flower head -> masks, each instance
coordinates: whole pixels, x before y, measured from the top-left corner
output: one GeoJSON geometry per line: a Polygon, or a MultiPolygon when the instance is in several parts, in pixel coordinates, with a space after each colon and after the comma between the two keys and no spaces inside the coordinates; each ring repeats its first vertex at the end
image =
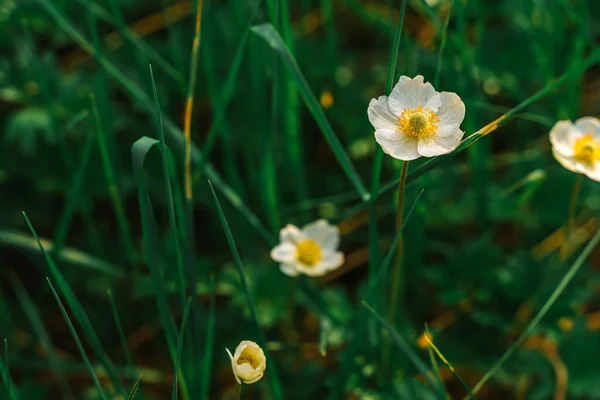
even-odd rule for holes
{"type": "Polygon", "coordinates": [[[384,152],[397,159],[408,161],[423,156],[430,157],[448,153],[456,148],[465,133],[459,129],[465,115],[465,107],[459,96],[454,93],[446,92],[437,92],[430,83],[425,83],[423,76],[419,75],[412,79],[402,75],[389,97],[384,95],[370,101],[368,109],[368,117],[375,130],[375,139],[381,146],[384,152]]]}
{"type": "Polygon", "coordinates": [[[236,348],[234,355],[226,348],[228,354],[231,361],[232,368],[236,381],[240,384],[251,384],[256,382],[261,379],[266,368],[266,358],[262,349],[255,342],[249,341],[242,341],[236,348]]]}
{"type": "Polygon", "coordinates": [[[338,227],[328,224],[326,220],[321,219],[307,225],[300,229],[292,225],[288,225],[280,231],[280,243],[271,252],[271,259],[281,263],[280,268],[283,273],[290,276],[296,276],[303,274],[310,276],[321,276],[341,266],[345,260],[342,252],[337,251],[340,240],[338,227]]]}
{"type": "Polygon", "coordinates": [[[596,181],[600,181],[600,121],[592,117],[585,117],[576,120],[574,124],[570,121],[560,121],[555,124],[549,135],[553,154],[557,161],[566,168],[574,172],[583,174],[596,181]]]}

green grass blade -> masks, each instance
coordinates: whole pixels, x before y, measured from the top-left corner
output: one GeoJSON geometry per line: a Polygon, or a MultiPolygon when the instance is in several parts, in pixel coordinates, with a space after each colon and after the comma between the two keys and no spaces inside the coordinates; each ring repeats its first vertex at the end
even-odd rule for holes
{"type": "Polygon", "coordinates": [[[593,251],[600,241],[600,230],[592,238],[572,265],[549,297],[535,316],[530,322],[521,334],[503,355],[479,381],[471,391],[476,394],[490,378],[497,372],[498,372],[504,363],[519,347],[526,337],[530,335],[534,329],[541,321],[548,311],[553,305],[582,266],[589,255],[593,251]]]}
{"type": "Polygon", "coordinates": [[[294,58],[276,29],[269,23],[252,27],[252,31],[265,40],[267,44],[275,50],[280,56],[288,71],[294,80],[309,110],[315,119],[338,162],[346,175],[362,198],[367,199],[369,195],[359,175],[352,164],[340,141],[337,137],[334,131],[317,99],[311,90],[309,85],[299,68],[294,58]]]}
{"type": "Polygon", "coordinates": [[[435,389],[437,386],[432,378],[429,370],[425,363],[421,359],[410,347],[406,342],[387,321],[376,312],[373,308],[363,301],[362,304],[379,322],[388,332],[398,347],[411,361],[417,369],[427,380],[430,385],[435,389]]]}
{"type": "Polygon", "coordinates": [[[113,316],[118,332],[121,345],[124,353],[127,366],[133,369],[134,368],[134,364],[129,350],[127,341],[121,321],[118,310],[114,301],[113,295],[111,290],[108,290],[107,293],[113,316]]]}
{"type": "Polygon", "coordinates": [[[209,184],[218,213],[225,232],[226,237],[235,262],[248,304],[257,333],[258,341],[270,363],[268,377],[272,393],[271,394],[272,398],[279,400],[283,399],[283,394],[281,384],[279,380],[277,371],[274,365],[274,360],[270,357],[265,336],[260,325],[255,303],[252,295],[250,291],[244,270],[243,264],[231,231],[216,194],[210,181],[209,184]]]}
{"type": "MultiPolygon", "coordinates": [[[[84,50],[95,58],[105,71],[115,79],[149,114],[154,115],[155,107],[153,102],[139,86],[118,69],[108,60],[96,52],[90,43],[56,5],[53,0],[38,0],[40,4],[66,33],[84,50]]],[[[224,183],[217,171],[207,160],[203,165],[206,176],[234,207],[265,240],[274,245],[276,239],[262,225],[257,217],[245,206],[236,192],[224,183]]],[[[165,117],[164,125],[171,141],[177,150],[184,150],[184,139],[182,130],[171,120],[165,117]]],[[[202,161],[202,154],[192,142],[191,154],[192,161],[197,163],[202,161]]]]}
{"type": "Polygon", "coordinates": [[[48,354],[50,367],[57,380],[63,398],[73,400],[74,396],[69,385],[62,368],[61,363],[55,350],[49,334],[45,328],[41,317],[32,299],[16,275],[11,272],[8,276],[16,296],[30,323],[36,336],[40,342],[45,353],[48,354]]]}
{"type": "Polygon", "coordinates": [[[180,296],[182,307],[186,305],[185,296],[185,279],[183,259],[181,249],[178,233],[179,231],[176,217],[175,204],[171,185],[169,168],[167,154],[167,147],[165,141],[163,126],[162,115],[153,73],[151,65],[150,68],[150,73],[153,91],[153,95],[156,109],[156,121],[161,153],[163,173],[167,195],[169,214],[169,221],[171,228],[174,248],[176,253],[176,263],[178,274],[178,280],[180,291],[180,296]]]}
{"type": "MultiPolygon", "coordinates": [[[[126,275],[124,270],[120,267],[102,260],[82,251],[68,247],[64,247],[61,252],[57,257],[58,260],[110,276],[122,278],[126,275]]],[[[17,248],[30,252],[43,253],[37,242],[36,238],[22,233],[18,231],[10,231],[0,230],[0,244],[2,244],[17,248]]],[[[44,248],[54,248],[53,242],[44,238],[39,238],[40,242],[44,248]]]]}
{"type": "Polygon", "coordinates": [[[174,378],[172,390],[172,400],[178,400],[177,391],[178,373],[180,369],[180,365],[181,355],[184,339],[184,335],[189,314],[191,303],[191,298],[188,298],[187,304],[185,306],[178,337],[176,359],[174,363],[174,378]]]}
{"type": "Polygon", "coordinates": [[[18,392],[11,377],[9,366],[9,356],[7,339],[5,337],[4,342],[4,363],[0,363],[0,369],[3,377],[3,381],[6,389],[7,399],[9,400],[18,399],[19,397],[18,392]]]}
{"type": "Polygon", "coordinates": [[[54,288],[49,278],[46,278],[52,292],[57,302],[61,312],[76,343],[78,349],[88,368],[90,375],[92,378],[101,398],[104,400],[108,400],[101,386],[97,376],[93,367],[90,361],[75,329],[69,317],[67,312],[62,303],[58,294],[54,288]]]}
{"type": "Polygon", "coordinates": [[[143,375],[140,375],[134,385],[128,397],[128,400],[134,400],[134,399],[138,392],[140,387],[141,381],[143,375]]]}
{"type": "Polygon", "coordinates": [[[212,367],[212,361],[214,349],[215,323],[215,319],[216,281],[214,275],[211,274],[210,279],[210,303],[209,314],[206,329],[206,339],[205,343],[201,383],[201,394],[200,399],[209,399],[212,367]]]}
{"type": "MultiPolygon", "coordinates": [[[[131,150],[134,174],[138,191],[138,198],[141,216],[144,245],[146,255],[146,259],[150,272],[151,279],[160,319],[165,330],[165,334],[166,340],[174,365],[177,365],[176,342],[177,344],[177,333],[172,313],[170,311],[165,290],[163,283],[161,270],[158,262],[159,257],[156,252],[158,241],[158,235],[143,168],[146,156],[150,149],[161,142],[148,137],[142,137],[133,144],[131,150]]],[[[189,394],[186,382],[182,375],[179,381],[184,399],[189,399],[189,394]]]]}
{"type": "MultiPolygon", "coordinates": [[[[436,382],[437,382],[438,391],[438,395],[442,398],[448,398],[444,384],[439,368],[435,355],[430,345],[427,349],[428,350],[428,354],[436,382]]],[[[430,333],[426,324],[425,333],[429,335],[430,333]]]]}
{"type": "Polygon", "coordinates": [[[46,260],[52,277],[58,285],[58,287],[74,314],[81,327],[88,342],[100,360],[111,382],[117,393],[124,395],[125,391],[119,379],[119,376],[103,347],[98,336],[93,328],[90,320],[87,314],[73,292],[70,286],[44,247],[25,212],[22,213],[28,226],[46,260]]]}
{"type": "Polygon", "coordinates": [[[57,227],[54,234],[54,244],[52,248],[52,254],[55,255],[60,253],[64,245],[73,216],[82,198],[82,189],[93,142],[93,135],[88,135],[83,148],[81,158],[74,175],[73,182],[69,191],[69,197],[57,224],[57,227]]]}
{"type": "Polygon", "coordinates": [[[439,88],[439,83],[442,69],[443,61],[443,55],[446,44],[448,28],[451,17],[454,0],[452,0],[448,9],[442,33],[442,37],[438,54],[438,58],[436,66],[436,72],[434,80],[434,85],[433,83],[434,88],[439,88]]]}
{"type": "MultiPolygon", "coordinates": [[[[369,278],[373,279],[376,272],[375,268],[380,263],[381,253],[379,247],[379,241],[377,217],[376,203],[379,191],[381,173],[383,162],[383,151],[380,145],[376,145],[371,176],[371,186],[369,212],[369,240],[368,244],[369,254],[369,278]]],[[[403,0],[394,36],[389,62],[384,95],[389,95],[393,89],[395,77],[395,73],[403,23],[407,0],[403,0]]]]}
{"type": "Polygon", "coordinates": [[[100,150],[104,171],[108,186],[110,195],[115,213],[117,218],[122,244],[129,260],[131,265],[137,265],[133,242],[131,233],[123,207],[120,193],[118,188],[114,169],[108,149],[106,138],[106,133],[103,128],[98,109],[94,96],[92,96],[92,107],[94,118],[96,125],[96,134],[97,140],[100,150]]]}

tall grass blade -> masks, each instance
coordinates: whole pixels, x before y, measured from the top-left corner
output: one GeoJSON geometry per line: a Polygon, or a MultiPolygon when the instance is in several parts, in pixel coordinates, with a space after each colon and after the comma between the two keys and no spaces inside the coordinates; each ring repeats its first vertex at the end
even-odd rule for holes
{"type": "Polygon", "coordinates": [[[174,378],[172,390],[172,400],[178,400],[177,391],[178,373],[180,369],[180,363],[185,331],[189,313],[191,304],[191,298],[189,298],[185,307],[179,331],[179,335],[177,343],[177,352],[176,359],[174,363],[174,378]]]}
{"type": "Polygon", "coordinates": [[[9,356],[7,339],[5,337],[4,342],[4,363],[0,364],[1,368],[0,367],[5,386],[7,398],[9,400],[18,399],[19,397],[18,392],[11,377],[9,366],[9,356]]]}
{"type": "MultiPolygon", "coordinates": [[[[600,229],[592,238],[572,265],[549,297],[535,316],[530,322],[521,334],[503,355],[481,379],[477,383],[472,391],[475,395],[493,375],[498,372],[504,363],[519,347],[526,337],[530,335],[534,329],[553,305],[582,266],[589,255],[593,251],[600,241],[600,229]]],[[[467,395],[466,399],[471,398],[467,395]]]]}
{"type": "Polygon", "coordinates": [[[90,361],[75,329],[69,317],[67,312],[62,303],[58,294],[54,288],[49,278],[46,279],[55,298],[62,314],[75,341],[78,349],[84,361],[88,368],[90,375],[92,378],[100,396],[104,400],[108,400],[101,386],[97,376],[93,367],[90,361]]]}
{"type": "Polygon", "coordinates": [[[46,260],[53,279],[56,282],[61,293],[74,314],[83,331],[84,335],[105,369],[109,379],[118,394],[125,396],[125,391],[119,379],[119,376],[103,347],[95,331],[87,314],[73,292],[70,286],[42,244],[26,213],[22,212],[28,226],[46,260]]]}
{"type": "Polygon", "coordinates": [[[268,377],[272,393],[271,394],[272,398],[279,400],[284,399],[281,384],[279,380],[277,371],[272,358],[269,354],[266,338],[259,322],[256,306],[247,281],[242,261],[237,248],[235,241],[212,184],[209,181],[209,184],[218,213],[226,235],[228,243],[234,259],[243,288],[256,330],[259,345],[261,346],[267,358],[271,362],[270,364],[268,377]]]}
{"type": "Polygon", "coordinates": [[[74,396],[69,385],[49,334],[45,328],[41,317],[30,296],[16,275],[11,273],[8,276],[16,296],[30,323],[36,336],[40,342],[43,350],[48,356],[51,369],[57,380],[63,398],[73,400],[74,396]]]}
{"type": "Polygon", "coordinates": [[[269,23],[252,27],[252,31],[265,40],[267,44],[271,47],[278,53],[291,76],[294,80],[310,111],[321,130],[325,139],[328,143],[342,169],[359,194],[364,199],[368,199],[369,195],[359,175],[352,164],[347,154],[324,113],[322,108],[292,55],[276,29],[269,23]]]}
{"type": "Polygon", "coordinates": [[[210,303],[208,319],[206,326],[206,341],[205,341],[201,383],[201,394],[200,399],[209,399],[211,381],[212,361],[214,349],[215,325],[215,313],[216,281],[214,275],[211,274],[210,279],[210,303]]]}
{"type": "Polygon", "coordinates": [[[122,349],[124,353],[127,366],[133,369],[134,365],[128,346],[128,344],[121,321],[118,310],[114,301],[113,295],[111,290],[107,290],[107,295],[110,305],[114,320],[117,328],[122,349]]]}
{"type": "Polygon", "coordinates": [[[438,52],[438,58],[436,66],[436,72],[433,85],[435,88],[439,88],[439,83],[441,75],[442,68],[443,62],[443,56],[446,44],[448,28],[450,19],[451,19],[452,11],[454,0],[452,0],[448,9],[446,18],[444,24],[439,51],[438,52]]]}
{"type": "MultiPolygon", "coordinates": [[[[161,142],[148,137],[142,137],[133,144],[131,149],[133,169],[137,187],[142,226],[144,245],[146,255],[146,259],[150,273],[152,284],[160,319],[165,330],[165,337],[174,365],[177,365],[177,355],[176,351],[177,333],[174,320],[168,304],[167,297],[163,283],[161,269],[159,265],[159,255],[156,253],[158,244],[158,234],[143,168],[146,156],[150,149],[161,142]]],[[[184,398],[188,400],[189,396],[186,381],[182,375],[179,381],[184,398]]]]}

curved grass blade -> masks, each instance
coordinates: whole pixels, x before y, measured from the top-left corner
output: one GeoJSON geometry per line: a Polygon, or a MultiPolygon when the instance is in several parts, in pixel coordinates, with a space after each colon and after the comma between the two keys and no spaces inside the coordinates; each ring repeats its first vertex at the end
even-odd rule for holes
{"type": "MultiPolygon", "coordinates": [[[[375,275],[375,267],[380,263],[381,253],[379,247],[379,240],[376,204],[379,193],[380,180],[383,161],[383,151],[380,145],[376,145],[371,176],[371,185],[369,209],[369,280],[373,279],[375,275]]],[[[394,35],[390,56],[384,94],[388,95],[391,93],[393,86],[403,22],[407,0],[403,0],[400,11],[398,21],[394,35]]]]}
{"type": "MultiPolygon", "coordinates": [[[[68,247],[64,247],[61,252],[57,257],[58,260],[65,262],[115,277],[124,277],[126,274],[122,268],[99,259],[89,254],[73,248],[68,247]]],[[[37,238],[29,236],[17,231],[8,231],[0,230],[0,243],[32,252],[43,252],[41,247],[35,241],[39,239],[39,243],[45,248],[53,248],[53,242],[45,238],[37,238]]]]}
{"type": "Polygon", "coordinates": [[[8,276],[16,296],[28,319],[38,340],[40,341],[43,351],[48,355],[50,368],[55,376],[62,394],[63,398],[74,400],[74,396],[69,385],[49,334],[45,328],[42,319],[31,298],[16,275],[11,272],[8,276]]]}
{"type": "MultiPolygon", "coordinates": [[[[259,343],[266,355],[267,359],[274,360],[270,357],[267,345],[267,341],[260,325],[256,308],[253,297],[250,291],[244,270],[243,264],[231,231],[216,194],[212,185],[209,180],[209,184],[216,207],[224,229],[227,240],[235,262],[246,297],[253,321],[255,325],[259,343]]],[[[268,377],[272,393],[272,398],[279,400],[284,399],[282,389],[274,363],[271,361],[268,377]]]]}
{"type": "Polygon", "coordinates": [[[359,175],[352,164],[347,154],[324,113],[322,108],[314,94],[312,92],[308,83],[299,68],[292,54],[291,54],[279,33],[271,24],[267,23],[252,27],[252,31],[265,40],[269,46],[273,48],[280,56],[302,95],[309,110],[315,119],[338,162],[349,179],[357,191],[363,199],[368,199],[369,195],[359,175]]]}
{"type": "Polygon", "coordinates": [[[138,393],[141,382],[142,376],[144,375],[140,375],[134,385],[128,397],[128,400],[134,400],[134,399],[137,394],[138,393]]]}
{"type": "Polygon", "coordinates": [[[172,390],[172,400],[177,400],[177,391],[178,373],[180,369],[180,362],[185,330],[189,314],[191,303],[191,298],[188,298],[184,311],[179,332],[179,336],[177,344],[177,351],[176,360],[174,364],[174,380],[172,390]]]}
{"type": "MultiPolygon", "coordinates": [[[[441,398],[449,398],[447,394],[441,374],[439,368],[433,349],[429,345],[427,349],[428,350],[428,354],[432,367],[435,379],[438,385],[438,393],[441,398]]],[[[427,324],[425,324],[425,334],[430,335],[430,333],[427,324]]]]}
{"type": "MultiPolygon", "coordinates": [[[[136,141],[131,147],[132,160],[138,195],[142,226],[144,245],[146,253],[146,259],[150,273],[151,279],[160,319],[165,330],[165,337],[173,363],[177,365],[177,355],[176,351],[177,333],[174,320],[168,304],[167,297],[163,283],[161,270],[158,262],[159,257],[156,252],[158,241],[158,234],[143,168],[147,153],[156,145],[161,142],[145,136],[136,141]]],[[[186,381],[182,375],[179,381],[184,398],[189,400],[189,393],[186,381]]]]}
{"type": "Polygon", "coordinates": [[[124,396],[125,392],[118,375],[110,359],[106,353],[97,334],[96,333],[87,314],[73,292],[70,286],[52,259],[43,246],[26,213],[23,210],[23,215],[29,228],[45,258],[51,274],[63,296],[74,314],[76,319],[79,323],[87,340],[101,362],[108,375],[109,379],[117,393],[124,396]]]}
{"type": "MultiPolygon", "coordinates": [[[[600,241],[600,229],[592,238],[572,265],[552,293],[538,312],[521,334],[503,355],[481,379],[477,383],[471,392],[476,394],[491,377],[501,368],[504,363],[516,350],[519,347],[526,337],[530,335],[534,329],[541,321],[550,308],[551,308],[570,282],[577,273],[589,255],[593,251],[600,241]]],[[[468,395],[465,399],[470,399],[468,395]]]]}
{"type": "Polygon", "coordinates": [[[433,388],[436,388],[437,386],[432,378],[429,370],[425,363],[420,358],[410,347],[405,341],[387,321],[382,317],[367,303],[363,301],[362,304],[368,311],[372,313],[379,322],[388,332],[396,344],[405,355],[410,359],[413,364],[426,379],[433,388]]]}
{"type": "Polygon", "coordinates": [[[88,357],[76,331],[69,317],[67,312],[62,303],[58,294],[54,288],[49,278],[46,278],[52,292],[57,302],[61,312],[76,343],[77,347],[89,370],[90,375],[92,378],[101,398],[104,400],[108,400],[101,386],[97,376],[93,367],[88,357]]]}

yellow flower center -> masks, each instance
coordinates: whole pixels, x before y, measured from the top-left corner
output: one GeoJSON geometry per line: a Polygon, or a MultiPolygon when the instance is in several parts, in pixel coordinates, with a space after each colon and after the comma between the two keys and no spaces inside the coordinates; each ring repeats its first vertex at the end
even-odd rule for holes
{"type": "Polygon", "coordinates": [[[255,349],[251,347],[246,347],[242,352],[237,360],[237,364],[240,365],[245,364],[249,364],[252,368],[257,369],[260,365],[260,361],[261,355],[258,349],[255,349]]]}
{"type": "Polygon", "coordinates": [[[574,146],[574,156],[577,160],[586,164],[591,164],[596,161],[600,160],[600,143],[594,139],[591,134],[586,134],[586,135],[576,140],[574,146]]]}
{"type": "Polygon", "coordinates": [[[307,239],[302,241],[297,244],[297,257],[299,261],[306,265],[311,266],[315,265],[321,258],[322,254],[320,246],[312,239],[307,239]]]}
{"type": "Polygon", "coordinates": [[[415,109],[404,109],[398,119],[398,130],[411,137],[416,138],[422,138],[432,136],[436,133],[438,127],[439,119],[435,113],[430,109],[420,106],[415,109]]]}

